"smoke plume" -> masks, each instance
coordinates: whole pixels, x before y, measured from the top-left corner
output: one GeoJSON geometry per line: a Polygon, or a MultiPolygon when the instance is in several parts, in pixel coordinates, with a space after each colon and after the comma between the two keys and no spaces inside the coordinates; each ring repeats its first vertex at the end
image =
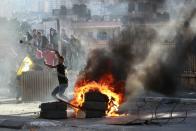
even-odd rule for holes
{"type": "MultiPolygon", "coordinates": [[[[127,101],[121,108],[121,110],[128,110],[130,107],[129,103],[133,101],[135,97],[137,97],[145,90],[149,90],[163,94],[169,96],[175,96],[176,91],[178,88],[177,81],[177,77],[183,70],[183,66],[186,61],[187,56],[191,49],[191,48],[195,42],[194,31],[190,26],[193,22],[196,12],[195,8],[191,8],[191,9],[183,11],[184,16],[181,22],[177,21],[170,21],[157,31],[157,36],[149,53],[145,60],[139,64],[141,68],[140,68],[134,73],[130,73],[127,79],[126,89],[128,94],[127,101]],[[169,49],[164,49],[163,51],[161,44],[161,40],[166,41],[171,38],[175,45],[175,48],[169,49]],[[167,34],[163,37],[163,33],[167,34]],[[175,32],[175,35],[171,34],[175,32]]],[[[135,67],[139,65],[135,65],[135,67]]]]}
{"type": "MultiPolygon", "coordinates": [[[[156,32],[154,29],[145,27],[146,26],[136,26],[132,25],[134,26],[130,26],[120,33],[118,37],[113,38],[110,42],[107,48],[101,49],[96,49],[92,51],[89,55],[86,66],[79,76],[78,82],[82,81],[80,80],[96,81],[98,82],[104,75],[108,74],[112,74],[113,78],[114,76],[115,83],[126,83],[126,81],[130,73],[132,74],[137,71],[132,66],[145,60],[146,56],[147,55],[149,50],[143,47],[146,43],[147,42],[152,42],[156,37],[156,32]]],[[[117,93],[119,92],[117,91],[122,91],[125,89],[121,86],[115,86],[117,93]],[[117,89],[120,88],[122,89],[117,89]]]]}
{"type": "Polygon", "coordinates": [[[1,50],[0,55],[0,63],[1,61],[0,68],[0,83],[1,83],[0,87],[1,97],[8,96],[16,97],[15,96],[16,85],[15,83],[16,77],[16,73],[21,61],[24,57],[25,51],[21,48],[19,43],[18,42],[18,25],[19,25],[16,20],[8,20],[5,18],[0,18],[0,29],[1,27],[0,36],[0,46],[1,50]]]}
{"type": "Polygon", "coordinates": [[[112,73],[116,81],[125,81],[126,96],[126,102],[121,106],[121,111],[125,111],[129,109],[129,103],[133,101],[135,97],[137,97],[146,90],[148,90],[159,93],[169,96],[174,96],[176,92],[177,88],[177,81],[176,77],[183,71],[183,66],[187,57],[187,54],[190,50],[195,40],[194,35],[194,30],[192,27],[193,23],[195,20],[195,9],[196,8],[192,7],[186,10],[179,7],[179,11],[181,19],[180,20],[173,19],[163,25],[158,26],[156,25],[145,25],[141,26],[133,25],[129,26],[119,34],[119,36],[111,40],[108,48],[102,49],[96,49],[90,53],[87,62],[86,68],[81,73],[79,79],[85,79],[90,80],[97,81],[106,73],[112,73]],[[172,41],[175,47],[171,48],[164,48],[163,43],[167,41],[172,41]],[[150,46],[147,44],[150,43],[150,46]]]}

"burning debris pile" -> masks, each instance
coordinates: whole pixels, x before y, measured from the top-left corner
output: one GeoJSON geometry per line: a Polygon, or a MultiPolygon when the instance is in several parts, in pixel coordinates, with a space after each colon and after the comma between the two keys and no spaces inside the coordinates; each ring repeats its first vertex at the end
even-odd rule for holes
{"type": "Polygon", "coordinates": [[[101,77],[99,81],[80,81],[76,84],[75,91],[75,96],[73,102],[72,100],[72,104],[77,106],[79,107],[83,107],[85,103],[85,94],[91,92],[95,92],[96,95],[96,92],[100,92],[102,94],[106,95],[108,98],[109,99],[108,102],[106,113],[107,116],[116,116],[117,114],[115,113],[118,109],[121,103],[122,104],[124,101],[124,82],[116,82],[111,74],[107,74],[101,77]]]}
{"type": "Polygon", "coordinates": [[[108,96],[109,100],[108,105],[106,112],[106,116],[117,116],[119,109],[122,111],[127,111],[130,107],[129,103],[142,92],[145,90],[149,90],[163,94],[169,96],[174,96],[176,92],[177,85],[176,76],[180,74],[183,70],[183,64],[187,58],[187,54],[191,48],[194,43],[195,39],[193,31],[190,26],[194,19],[195,13],[196,13],[194,8],[193,10],[189,10],[181,25],[175,21],[173,25],[172,22],[169,22],[159,29],[153,28],[148,27],[144,25],[140,26],[134,25],[128,27],[119,34],[119,36],[110,41],[108,48],[102,49],[96,49],[91,52],[87,61],[87,64],[85,68],[80,74],[75,86],[74,94],[74,98],[71,103],[80,107],[82,107],[85,102],[85,94],[89,92],[97,91],[103,94],[108,96]],[[168,50],[162,50],[160,43],[167,40],[170,35],[171,31],[175,32],[175,35],[171,35],[175,45],[175,48],[168,50]],[[144,48],[145,43],[151,43],[150,48],[144,48]],[[167,35],[164,38],[161,34],[161,31],[165,31],[167,35]]]}
{"type": "Polygon", "coordinates": [[[135,71],[130,67],[134,63],[140,61],[145,58],[144,52],[140,52],[140,57],[136,57],[137,54],[134,51],[133,47],[137,44],[142,44],[148,40],[153,40],[155,35],[155,31],[151,29],[137,27],[133,27],[128,30],[123,31],[119,37],[113,39],[110,43],[108,49],[94,49],[89,56],[85,69],[80,74],[75,86],[74,97],[71,103],[77,106],[82,107],[85,102],[85,93],[92,92],[92,91],[96,92],[97,91],[108,96],[109,100],[108,105],[106,112],[106,116],[117,116],[120,114],[116,113],[120,106],[125,100],[125,84],[129,73],[135,71]]]}

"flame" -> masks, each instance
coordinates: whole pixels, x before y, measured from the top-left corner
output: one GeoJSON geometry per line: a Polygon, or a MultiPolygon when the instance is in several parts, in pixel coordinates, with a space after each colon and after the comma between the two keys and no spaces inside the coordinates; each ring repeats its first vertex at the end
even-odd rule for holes
{"type": "Polygon", "coordinates": [[[33,62],[29,56],[26,56],[23,60],[23,61],[20,66],[17,72],[18,77],[19,76],[22,75],[23,72],[25,72],[29,71],[32,66],[33,66],[33,62]]]}
{"type": "MultiPolygon", "coordinates": [[[[98,82],[94,81],[81,80],[78,82],[76,84],[74,92],[74,98],[71,102],[71,104],[76,105],[74,106],[82,107],[83,104],[85,99],[85,93],[87,93],[91,91],[98,91],[103,94],[108,96],[109,102],[108,101],[108,106],[106,112],[106,116],[119,116],[119,114],[115,112],[117,112],[120,105],[121,104],[123,103],[124,99],[124,82],[114,82],[114,79],[112,75],[111,74],[107,74],[103,76],[98,82]]],[[[76,111],[77,113],[77,110],[76,111]]]]}

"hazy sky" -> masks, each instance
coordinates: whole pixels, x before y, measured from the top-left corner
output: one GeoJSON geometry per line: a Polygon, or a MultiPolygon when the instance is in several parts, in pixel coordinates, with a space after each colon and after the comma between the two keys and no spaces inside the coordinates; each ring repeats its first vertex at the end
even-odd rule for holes
{"type": "MultiPolygon", "coordinates": [[[[47,2],[45,1],[56,1],[54,0],[0,0],[0,16],[6,17],[10,17],[15,12],[21,12],[36,11],[43,8],[43,10],[47,7],[46,4],[47,2]]],[[[105,6],[103,6],[103,2],[100,1],[102,0],[89,0],[88,3],[88,4],[85,2],[87,5],[91,10],[92,15],[99,15],[105,13],[103,14],[107,15],[107,9],[103,9],[104,7],[106,8],[109,4],[110,3],[109,0],[106,3],[105,1],[105,6]]],[[[82,0],[61,0],[63,1],[69,6],[76,2],[80,1],[82,0]]]]}
{"type": "Polygon", "coordinates": [[[24,12],[32,10],[35,8],[37,8],[37,6],[35,6],[38,2],[39,1],[44,1],[42,0],[0,0],[0,16],[4,16],[5,18],[5,16],[9,17],[13,14],[11,13],[18,12],[24,12]]]}

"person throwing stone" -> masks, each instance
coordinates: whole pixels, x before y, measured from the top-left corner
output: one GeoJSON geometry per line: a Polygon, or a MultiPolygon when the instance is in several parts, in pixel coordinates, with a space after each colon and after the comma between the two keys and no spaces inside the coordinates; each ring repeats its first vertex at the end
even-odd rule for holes
{"type": "Polygon", "coordinates": [[[65,89],[68,87],[68,79],[65,74],[65,69],[68,67],[65,67],[64,62],[64,57],[60,55],[58,51],[54,50],[53,50],[57,56],[58,58],[58,64],[54,66],[52,65],[47,64],[44,60],[44,64],[50,68],[55,68],[57,69],[57,73],[59,84],[52,92],[52,96],[58,100],[62,101],[66,101],[68,100],[66,96],[64,96],[65,89]]]}

